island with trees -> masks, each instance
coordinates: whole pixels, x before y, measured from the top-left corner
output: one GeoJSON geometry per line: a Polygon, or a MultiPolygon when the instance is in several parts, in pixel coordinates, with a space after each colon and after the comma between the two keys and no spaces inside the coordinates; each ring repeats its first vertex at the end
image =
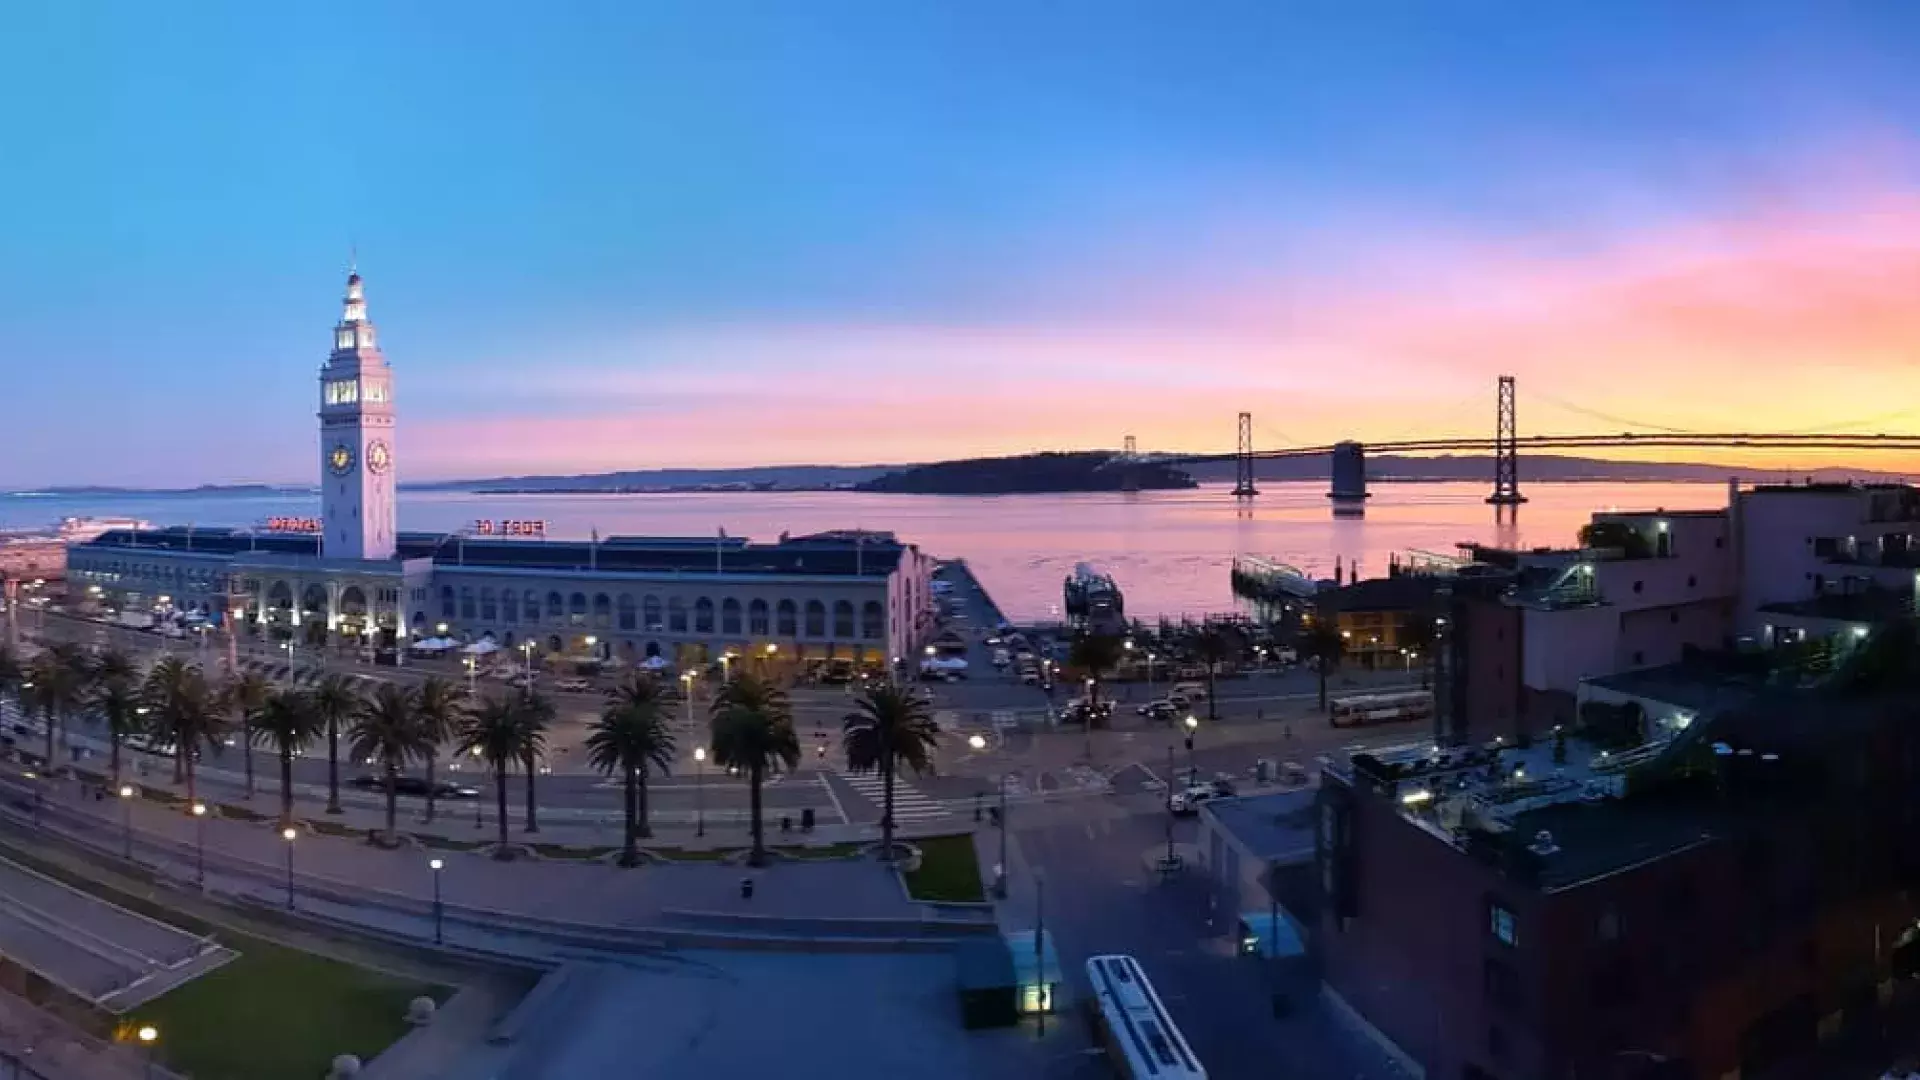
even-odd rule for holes
{"type": "Polygon", "coordinates": [[[1129,460],[1105,451],[1039,453],[1009,457],[967,459],[907,467],[857,484],[855,490],[886,493],[946,494],[1006,494],[1185,489],[1199,486],[1189,474],[1174,466],[1149,460],[1129,460]]]}

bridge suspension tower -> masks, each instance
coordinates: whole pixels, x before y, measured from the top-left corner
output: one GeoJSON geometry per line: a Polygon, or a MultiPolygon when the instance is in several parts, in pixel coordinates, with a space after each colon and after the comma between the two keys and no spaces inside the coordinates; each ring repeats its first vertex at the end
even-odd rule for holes
{"type": "Polygon", "coordinates": [[[1493,490],[1486,502],[1496,506],[1516,506],[1527,501],[1518,489],[1516,397],[1516,378],[1510,375],[1503,375],[1498,378],[1496,428],[1495,437],[1495,470],[1493,490]]]}
{"type": "Polygon", "coordinates": [[[1251,498],[1258,494],[1254,481],[1254,457],[1252,433],[1252,418],[1250,412],[1239,412],[1237,420],[1237,443],[1235,456],[1236,480],[1232,495],[1237,498],[1251,498]]]}

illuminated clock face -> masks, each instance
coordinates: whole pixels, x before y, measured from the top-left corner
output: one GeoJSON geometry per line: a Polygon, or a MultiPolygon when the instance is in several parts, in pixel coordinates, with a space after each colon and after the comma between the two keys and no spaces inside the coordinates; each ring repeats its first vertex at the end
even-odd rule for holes
{"type": "Polygon", "coordinates": [[[373,441],[367,449],[367,465],[371,472],[378,474],[386,473],[391,464],[390,452],[384,441],[373,441]]]}
{"type": "Polygon", "coordinates": [[[354,462],[354,452],[347,444],[336,444],[329,455],[328,463],[333,473],[337,475],[345,475],[352,470],[354,462]]]}

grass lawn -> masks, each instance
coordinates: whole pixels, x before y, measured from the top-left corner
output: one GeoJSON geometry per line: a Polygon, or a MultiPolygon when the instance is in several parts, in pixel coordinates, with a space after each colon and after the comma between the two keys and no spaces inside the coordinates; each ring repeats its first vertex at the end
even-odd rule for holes
{"type": "Polygon", "coordinates": [[[412,834],[423,846],[435,849],[457,851],[472,851],[495,844],[496,840],[491,838],[484,840],[460,840],[429,833],[412,834]]]}
{"type": "Polygon", "coordinates": [[[970,835],[956,835],[912,841],[922,853],[920,869],[904,875],[910,893],[916,900],[946,902],[985,902],[985,896],[973,841],[970,835]]]}
{"type": "Polygon", "coordinates": [[[424,993],[443,1003],[449,992],[445,988],[413,982],[318,955],[223,931],[217,938],[240,953],[235,960],[134,1010],[126,1019],[135,1028],[150,1023],[161,1032],[159,1057],[167,1067],[200,1080],[250,1080],[261,1077],[325,1076],[332,1057],[345,1052],[370,1060],[409,1030],[403,1018],[409,1000],[424,993]]]}
{"type": "Polygon", "coordinates": [[[580,847],[561,844],[543,843],[530,844],[531,849],[547,859],[589,860],[598,859],[620,849],[613,846],[580,847]]]}
{"type": "MultiPolygon", "coordinates": [[[[767,852],[798,860],[822,860],[846,858],[859,854],[868,845],[862,842],[845,842],[815,847],[792,845],[768,845],[767,852]]],[[[643,848],[671,861],[716,861],[743,855],[750,849],[746,847],[732,847],[716,849],[687,849],[642,844],[643,848]]]]}

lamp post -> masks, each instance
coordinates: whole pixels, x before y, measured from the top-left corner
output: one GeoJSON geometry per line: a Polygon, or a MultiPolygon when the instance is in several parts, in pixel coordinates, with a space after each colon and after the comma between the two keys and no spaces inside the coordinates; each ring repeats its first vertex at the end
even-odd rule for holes
{"type": "Polygon", "coordinates": [[[281,835],[286,844],[286,908],[292,911],[295,907],[294,859],[294,842],[298,832],[290,826],[283,829],[281,835]]]}
{"type": "Polygon", "coordinates": [[[696,747],[693,752],[697,767],[696,780],[696,836],[704,836],[704,800],[703,796],[704,778],[704,766],[707,759],[707,751],[705,747],[696,747]]]}
{"type": "Polygon", "coordinates": [[[119,792],[123,805],[123,857],[130,862],[132,858],[131,808],[136,791],[131,785],[122,785],[119,792]]]}
{"type": "Polygon", "coordinates": [[[1197,782],[1197,766],[1194,759],[1194,737],[1199,724],[1197,717],[1190,714],[1185,720],[1186,733],[1185,744],[1189,760],[1189,784],[1197,782]]]}
{"type": "Polygon", "coordinates": [[[464,664],[466,668],[469,696],[475,694],[476,668],[476,657],[469,655],[464,658],[464,664]]]}
{"type": "Polygon", "coordinates": [[[996,876],[995,889],[997,896],[1002,899],[1006,898],[1008,872],[1007,836],[1009,827],[1008,816],[1006,778],[1004,772],[998,779],[999,825],[999,872],[996,876]]]}
{"type": "Polygon", "coordinates": [[[693,703],[693,685],[695,676],[693,672],[689,671],[681,673],[680,677],[683,687],[683,696],[686,708],[686,721],[690,728],[694,724],[693,703]]]}
{"type": "Polygon", "coordinates": [[[294,678],[294,670],[296,643],[294,639],[290,638],[281,645],[286,650],[288,657],[288,682],[291,683],[294,678]]]}
{"type": "Polygon", "coordinates": [[[196,825],[196,886],[204,890],[205,886],[204,841],[204,824],[208,809],[205,803],[197,802],[192,807],[196,825]]]}
{"type": "Polygon", "coordinates": [[[1166,784],[1165,825],[1166,852],[1163,864],[1164,869],[1169,871],[1175,866],[1174,841],[1173,783],[1174,769],[1174,750],[1171,744],[1168,749],[1167,779],[1166,784]]]}
{"type": "MultiPolygon", "coordinates": [[[[475,826],[478,830],[484,826],[483,814],[486,800],[481,798],[475,800],[476,811],[475,820],[475,826]]],[[[482,752],[481,747],[476,746],[471,749],[470,754],[476,761],[476,767],[480,766],[479,760],[482,752]]],[[[499,777],[495,776],[495,781],[498,785],[499,777]]]]}
{"type": "Polygon", "coordinates": [[[526,688],[530,693],[533,675],[531,664],[531,653],[535,644],[530,640],[524,640],[519,647],[523,654],[526,688]]]}
{"type": "Polygon", "coordinates": [[[155,1026],[148,1024],[139,1028],[136,1035],[142,1049],[142,1053],[146,1066],[144,1070],[151,1077],[154,1073],[153,1067],[155,1054],[155,1049],[159,1036],[159,1030],[155,1026]]]}
{"type": "Polygon", "coordinates": [[[443,909],[441,885],[441,874],[444,864],[443,859],[435,857],[429,861],[429,867],[432,872],[433,891],[434,940],[436,945],[443,944],[443,909]]]}
{"type": "Polygon", "coordinates": [[[595,660],[599,659],[597,651],[598,640],[597,636],[589,634],[585,637],[584,642],[589,652],[590,657],[595,660]]]}

